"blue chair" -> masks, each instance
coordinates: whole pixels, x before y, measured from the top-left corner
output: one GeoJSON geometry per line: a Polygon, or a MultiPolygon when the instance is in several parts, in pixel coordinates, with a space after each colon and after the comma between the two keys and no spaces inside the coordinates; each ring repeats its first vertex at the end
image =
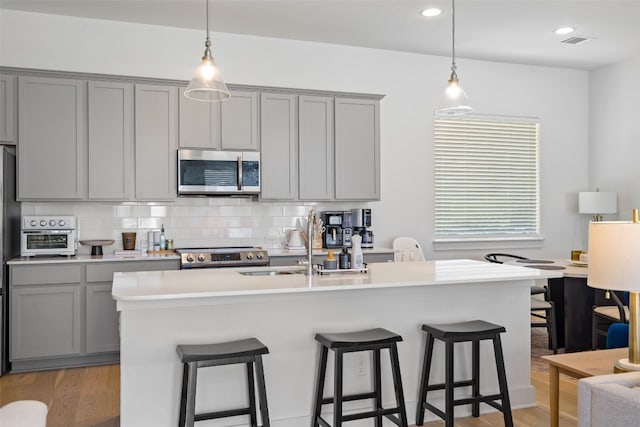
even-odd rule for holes
{"type": "Polygon", "coordinates": [[[628,347],[629,327],[628,323],[612,323],[608,330],[606,342],[606,347],[607,349],[628,347]]]}
{"type": "Polygon", "coordinates": [[[592,350],[596,350],[598,347],[599,336],[607,337],[609,326],[614,323],[628,323],[629,313],[628,304],[629,292],[621,292],[618,294],[613,291],[607,291],[606,295],[613,300],[614,305],[597,306],[593,306],[592,315],[592,350]]]}

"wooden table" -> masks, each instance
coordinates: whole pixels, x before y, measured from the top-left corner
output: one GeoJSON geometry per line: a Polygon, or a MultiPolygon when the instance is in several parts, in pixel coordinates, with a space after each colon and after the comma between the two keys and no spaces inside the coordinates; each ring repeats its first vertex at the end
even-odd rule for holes
{"type": "Polygon", "coordinates": [[[550,417],[551,427],[559,427],[559,375],[562,373],[577,379],[599,375],[612,374],[614,363],[619,359],[628,357],[628,348],[619,348],[617,349],[602,350],[542,356],[542,359],[546,360],[550,366],[549,377],[550,397],[550,417]]]}

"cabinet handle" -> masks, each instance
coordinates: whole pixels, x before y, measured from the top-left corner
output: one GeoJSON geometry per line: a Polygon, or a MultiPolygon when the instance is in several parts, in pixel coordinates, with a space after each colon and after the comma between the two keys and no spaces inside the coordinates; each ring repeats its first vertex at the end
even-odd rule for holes
{"type": "Polygon", "coordinates": [[[242,178],[243,180],[242,174],[243,176],[242,169],[242,156],[238,155],[237,158],[237,176],[238,188],[237,186],[238,191],[242,191],[242,178]]]}

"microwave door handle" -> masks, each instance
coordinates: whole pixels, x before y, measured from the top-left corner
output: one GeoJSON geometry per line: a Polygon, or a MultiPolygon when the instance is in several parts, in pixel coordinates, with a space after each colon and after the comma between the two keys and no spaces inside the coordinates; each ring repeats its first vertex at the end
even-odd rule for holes
{"type": "Polygon", "coordinates": [[[242,156],[238,154],[237,159],[237,187],[238,191],[242,190],[243,171],[242,170],[242,156]]]}

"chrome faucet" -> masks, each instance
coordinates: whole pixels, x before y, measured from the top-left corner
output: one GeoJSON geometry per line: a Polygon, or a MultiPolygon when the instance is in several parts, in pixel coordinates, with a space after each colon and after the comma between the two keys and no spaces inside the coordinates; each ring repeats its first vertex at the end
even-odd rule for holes
{"type": "Polygon", "coordinates": [[[312,254],[314,235],[314,225],[318,222],[319,218],[317,213],[315,210],[311,209],[308,214],[307,221],[307,257],[306,264],[307,262],[306,271],[306,275],[310,277],[313,273],[312,254]]]}

